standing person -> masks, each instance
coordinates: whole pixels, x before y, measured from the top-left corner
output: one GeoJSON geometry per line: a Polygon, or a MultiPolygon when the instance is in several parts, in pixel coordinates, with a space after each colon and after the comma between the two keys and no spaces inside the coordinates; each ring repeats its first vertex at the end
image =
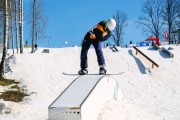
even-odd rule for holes
{"type": "Polygon", "coordinates": [[[125,47],[127,48],[128,47],[127,43],[125,47]]]}
{"type": "Polygon", "coordinates": [[[97,57],[98,63],[100,68],[99,69],[99,74],[106,74],[105,63],[105,61],[101,47],[101,42],[105,41],[106,40],[111,36],[111,32],[116,26],[116,21],[113,19],[111,18],[106,21],[102,21],[97,24],[97,25],[87,32],[82,43],[81,56],[81,62],[80,64],[81,68],[79,72],[78,73],[79,75],[83,75],[88,73],[87,66],[88,68],[87,59],[87,54],[89,49],[92,43],[93,47],[94,46],[97,57]]]}

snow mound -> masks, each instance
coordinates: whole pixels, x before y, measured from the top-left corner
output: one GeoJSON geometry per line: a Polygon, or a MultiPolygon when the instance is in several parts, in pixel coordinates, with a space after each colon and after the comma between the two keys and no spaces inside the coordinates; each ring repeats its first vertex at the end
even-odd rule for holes
{"type": "MultiPolygon", "coordinates": [[[[170,46],[170,47],[174,48],[170,51],[174,54],[174,58],[168,58],[166,54],[147,47],[138,48],[160,66],[160,67],[151,68],[152,64],[139,54],[135,56],[135,50],[132,48],[118,48],[119,52],[114,52],[108,48],[104,48],[103,50],[106,62],[107,73],[116,73],[125,72],[121,75],[111,76],[119,82],[120,96],[117,101],[108,101],[104,108],[99,116],[98,120],[179,120],[180,118],[180,69],[180,46],[170,46]]],[[[21,89],[22,89],[31,96],[25,97],[24,101],[20,103],[9,102],[0,100],[0,105],[4,106],[3,110],[0,109],[0,120],[44,120],[48,119],[48,107],[57,97],[77,76],[68,76],[61,73],[76,73],[80,68],[80,55],[81,47],[70,47],[68,48],[39,48],[32,54],[30,49],[24,49],[24,54],[16,54],[12,56],[11,51],[9,52],[10,56],[7,60],[7,70],[5,74],[6,78],[10,78],[20,82],[21,89]],[[43,53],[43,49],[49,49],[49,53],[43,53]]],[[[89,73],[98,73],[99,69],[96,55],[94,49],[90,49],[88,53],[88,63],[89,65],[88,69],[89,73]]],[[[0,86],[0,92],[3,92],[6,88],[0,86]]],[[[168,48],[169,46],[163,46],[168,48]]]]}

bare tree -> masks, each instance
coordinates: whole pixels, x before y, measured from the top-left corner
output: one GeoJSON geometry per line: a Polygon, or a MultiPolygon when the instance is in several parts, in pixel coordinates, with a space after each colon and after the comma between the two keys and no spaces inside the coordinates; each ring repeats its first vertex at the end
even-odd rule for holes
{"type": "MultiPolygon", "coordinates": [[[[19,39],[18,41],[19,33],[18,34],[19,30],[19,6],[18,8],[19,4],[19,0],[9,0],[8,3],[8,7],[9,5],[8,9],[9,19],[8,17],[9,21],[9,30],[8,45],[7,50],[10,46],[11,43],[11,47],[13,51],[14,54],[14,46],[15,48],[14,44],[15,42],[13,41],[16,41],[17,54],[18,52],[18,43],[19,39]],[[15,37],[14,35],[15,33],[15,37]]],[[[3,27],[3,21],[4,23],[3,18],[4,20],[3,16],[3,12],[2,14],[4,7],[3,6],[5,5],[1,4],[5,1],[4,0],[0,0],[0,23],[1,21],[0,26],[0,39],[3,44],[2,40],[3,42],[3,34],[2,36],[4,29],[2,29],[3,27]]]]}
{"type": "Polygon", "coordinates": [[[3,0],[0,0],[0,11],[3,11],[3,4],[4,6],[3,0]]]}
{"type": "Polygon", "coordinates": [[[32,26],[33,24],[32,31],[32,49],[31,51],[33,54],[34,50],[34,44],[35,30],[35,17],[36,11],[35,13],[36,9],[36,0],[34,0],[33,3],[33,21],[32,26]]]}
{"type": "Polygon", "coordinates": [[[165,5],[164,10],[165,8],[164,12],[164,16],[165,22],[166,20],[168,25],[168,29],[169,37],[168,35],[169,43],[170,45],[171,41],[171,33],[173,29],[173,27],[175,27],[177,22],[178,23],[179,23],[180,11],[180,1],[178,0],[163,0],[165,1],[164,4],[165,5]]]}
{"type": "Polygon", "coordinates": [[[24,43],[23,30],[23,0],[19,0],[19,19],[20,33],[20,53],[23,53],[24,43]]]}
{"type": "Polygon", "coordinates": [[[142,27],[144,34],[149,35],[149,34],[151,35],[155,35],[156,38],[159,38],[162,28],[165,22],[164,23],[163,16],[163,1],[161,0],[147,0],[147,1],[143,3],[142,8],[142,15],[138,18],[137,25],[142,27]]]}
{"type": "Polygon", "coordinates": [[[125,28],[127,25],[127,20],[128,18],[126,14],[118,10],[115,15],[113,15],[114,20],[115,18],[116,23],[116,27],[112,34],[112,38],[116,45],[119,46],[120,46],[123,41],[123,37],[125,28]]]}
{"type": "Polygon", "coordinates": [[[3,9],[4,9],[3,5],[3,3],[4,5],[3,0],[0,0],[0,46],[3,42],[3,21],[4,23],[3,18],[3,9]]]}
{"type": "Polygon", "coordinates": [[[18,26],[19,28],[18,23],[19,19],[18,18],[19,15],[18,12],[19,14],[18,9],[18,0],[15,0],[15,26],[16,40],[16,49],[18,54],[18,47],[19,49],[18,44],[18,29],[19,31],[18,26]]]}
{"type": "Polygon", "coordinates": [[[3,78],[4,64],[6,56],[7,50],[7,45],[8,35],[9,37],[8,32],[9,27],[8,22],[8,0],[4,0],[4,40],[3,49],[3,53],[1,62],[0,67],[0,78],[3,78]]]}
{"type": "Polygon", "coordinates": [[[180,20],[176,20],[178,21],[175,21],[175,25],[177,29],[180,29],[180,20]]]}
{"type": "MultiPolygon", "coordinates": [[[[13,55],[14,53],[14,24],[13,26],[14,22],[14,15],[13,17],[14,10],[12,6],[13,4],[13,0],[10,0],[9,3],[9,15],[10,27],[10,31],[11,43],[11,47],[13,51],[13,55]]],[[[10,43],[10,42],[9,41],[9,43],[10,43]]]]}
{"type": "Polygon", "coordinates": [[[32,21],[32,54],[34,51],[34,46],[35,44],[38,45],[38,39],[43,38],[41,37],[46,35],[44,35],[47,23],[47,19],[45,15],[43,13],[43,7],[42,0],[33,0],[33,6],[32,21]]]}

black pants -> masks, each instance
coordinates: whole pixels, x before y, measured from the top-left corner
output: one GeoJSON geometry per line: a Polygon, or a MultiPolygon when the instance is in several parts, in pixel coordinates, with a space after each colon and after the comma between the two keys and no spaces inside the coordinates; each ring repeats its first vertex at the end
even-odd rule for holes
{"type": "Polygon", "coordinates": [[[93,47],[94,46],[97,57],[98,63],[100,65],[105,65],[105,61],[101,47],[101,42],[97,40],[84,40],[82,44],[81,55],[81,64],[80,65],[82,69],[84,69],[88,67],[87,60],[87,54],[89,49],[92,43],[93,47]]]}

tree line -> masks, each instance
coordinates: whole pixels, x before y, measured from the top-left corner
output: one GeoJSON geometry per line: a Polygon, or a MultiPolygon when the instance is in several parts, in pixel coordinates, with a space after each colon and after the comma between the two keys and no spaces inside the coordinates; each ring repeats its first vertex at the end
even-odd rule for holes
{"type": "Polygon", "coordinates": [[[156,38],[160,38],[161,34],[165,32],[167,29],[168,33],[168,41],[170,45],[172,40],[171,36],[172,32],[180,28],[179,23],[180,25],[180,1],[178,0],[148,0],[144,2],[142,6],[142,14],[138,19],[137,24],[143,28],[143,32],[148,35],[150,34],[155,36],[156,38]]]}
{"type": "MultiPolygon", "coordinates": [[[[167,31],[168,35],[168,43],[171,44],[172,38],[172,32],[176,30],[180,30],[180,0],[146,0],[146,1],[142,3],[141,10],[141,15],[140,15],[135,23],[137,26],[143,30],[143,34],[147,36],[149,36],[153,35],[157,38],[159,38],[164,36],[164,31],[167,31]]],[[[112,37],[113,40],[117,46],[120,46],[123,41],[123,37],[125,33],[125,30],[128,24],[127,19],[128,21],[128,17],[125,13],[118,10],[113,16],[117,23],[117,27],[116,28],[113,32],[113,36],[112,37]]]]}
{"type": "MultiPolygon", "coordinates": [[[[24,38],[23,34],[24,30],[24,1],[22,0],[0,0],[0,43],[2,46],[3,50],[0,67],[0,78],[3,78],[4,64],[7,52],[8,49],[11,48],[14,54],[16,49],[17,54],[18,53],[23,53],[24,43],[24,38]]],[[[46,17],[43,13],[42,0],[32,0],[30,5],[31,6],[30,10],[30,14],[27,18],[26,20],[31,27],[32,31],[31,37],[32,37],[31,51],[33,54],[34,50],[34,46],[37,45],[38,45],[38,39],[43,36],[47,22],[47,18],[46,17]]]]}

